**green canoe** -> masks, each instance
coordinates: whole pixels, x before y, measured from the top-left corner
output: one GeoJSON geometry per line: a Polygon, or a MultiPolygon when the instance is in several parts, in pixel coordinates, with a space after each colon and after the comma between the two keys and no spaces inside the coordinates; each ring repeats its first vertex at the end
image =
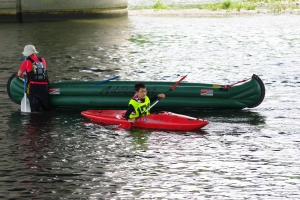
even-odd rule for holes
{"type": "MultiPolygon", "coordinates": [[[[253,75],[247,80],[240,81],[235,84],[229,85],[206,84],[200,83],[189,83],[183,82],[178,85],[175,90],[169,93],[166,98],[156,105],[155,109],[165,110],[176,109],[235,109],[252,108],[257,106],[263,101],[265,94],[265,88],[261,79],[257,75],[253,75]]],[[[49,86],[50,101],[53,108],[82,109],[126,109],[130,99],[134,94],[134,86],[138,81],[102,81],[104,82],[95,86],[95,82],[64,82],[50,83],[49,86]]],[[[15,103],[20,104],[24,95],[23,88],[23,80],[17,77],[13,74],[9,79],[7,85],[7,92],[11,100],[15,103]]],[[[173,86],[174,82],[165,82],[143,81],[147,88],[147,95],[151,97],[159,93],[163,93],[167,91],[173,86]]]]}

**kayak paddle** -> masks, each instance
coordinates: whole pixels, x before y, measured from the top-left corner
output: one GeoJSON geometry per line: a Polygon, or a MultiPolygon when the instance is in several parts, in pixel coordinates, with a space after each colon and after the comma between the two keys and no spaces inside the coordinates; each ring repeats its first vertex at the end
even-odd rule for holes
{"type": "MultiPolygon", "coordinates": [[[[170,92],[174,90],[181,81],[186,78],[187,75],[184,76],[177,82],[166,92],[164,93],[165,95],[170,92]]],[[[149,110],[161,100],[161,98],[158,98],[145,112],[149,111],[149,110]]]]}
{"type": "MultiPolygon", "coordinates": [[[[122,124],[115,128],[115,130],[122,129],[129,130],[131,128],[132,124],[132,123],[129,122],[127,123],[122,124]]],[[[187,75],[184,76],[171,87],[168,91],[164,93],[165,95],[170,92],[174,90],[181,81],[186,78],[187,75]]],[[[142,113],[143,115],[143,113],[148,111],[162,99],[158,98],[147,110],[142,113]]],[[[137,120],[139,117],[136,119],[137,120]]]]}
{"type": "Polygon", "coordinates": [[[26,81],[26,75],[24,75],[24,96],[21,101],[21,112],[31,112],[30,104],[28,98],[27,99],[26,88],[26,84],[27,86],[26,81]]]}
{"type": "Polygon", "coordinates": [[[115,77],[105,80],[98,82],[92,85],[93,86],[100,85],[101,84],[109,81],[112,80],[119,78],[121,76],[115,76],[115,77]]]}

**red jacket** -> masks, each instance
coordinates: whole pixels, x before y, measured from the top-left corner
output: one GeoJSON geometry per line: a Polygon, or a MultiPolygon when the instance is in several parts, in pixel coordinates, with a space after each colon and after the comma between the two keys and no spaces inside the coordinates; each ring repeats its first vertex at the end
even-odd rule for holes
{"type": "MultiPolygon", "coordinates": [[[[27,60],[23,61],[21,65],[20,70],[22,72],[26,71],[27,75],[32,69],[32,62],[30,60],[27,60]]],[[[48,82],[40,82],[30,81],[30,84],[48,84],[48,82]]],[[[31,60],[38,61],[39,61],[38,57],[35,55],[34,55],[29,56],[33,59],[31,60]]],[[[45,68],[46,68],[46,62],[44,58],[40,58],[42,59],[42,62],[45,68]]]]}

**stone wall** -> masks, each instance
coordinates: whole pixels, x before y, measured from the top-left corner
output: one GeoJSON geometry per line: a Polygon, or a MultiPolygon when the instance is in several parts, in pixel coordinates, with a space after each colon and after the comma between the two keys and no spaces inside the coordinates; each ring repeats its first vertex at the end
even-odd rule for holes
{"type": "Polygon", "coordinates": [[[10,22],[11,21],[19,21],[23,22],[28,21],[48,21],[61,20],[78,19],[105,18],[127,16],[128,12],[127,7],[128,3],[127,0],[28,0],[24,1],[18,0],[0,0],[0,21],[10,22]]]}
{"type": "Polygon", "coordinates": [[[17,1],[15,0],[0,0],[0,22],[4,21],[11,22],[17,21],[17,1]]]}

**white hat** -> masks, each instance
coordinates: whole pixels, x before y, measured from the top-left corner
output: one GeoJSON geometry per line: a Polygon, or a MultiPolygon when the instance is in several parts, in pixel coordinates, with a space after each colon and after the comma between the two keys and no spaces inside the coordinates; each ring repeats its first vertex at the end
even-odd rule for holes
{"type": "Polygon", "coordinates": [[[33,54],[38,54],[38,53],[35,48],[35,46],[31,45],[26,45],[24,48],[24,52],[23,50],[22,54],[27,57],[33,54]]]}

